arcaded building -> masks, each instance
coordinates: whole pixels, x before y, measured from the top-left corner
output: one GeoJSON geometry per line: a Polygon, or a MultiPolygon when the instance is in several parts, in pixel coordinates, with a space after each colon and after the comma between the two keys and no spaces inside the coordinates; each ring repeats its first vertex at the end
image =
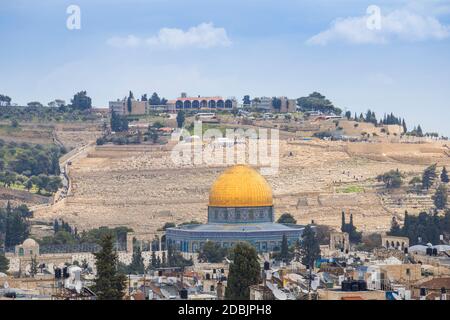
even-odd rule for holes
{"type": "Polygon", "coordinates": [[[274,222],[274,213],[272,189],[264,178],[257,171],[246,165],[237,165],[225,170],[214,183],[209,193],[208,224],[184,225],[166,230],[166,240],[168,245],[172,245],[182,252],[197,252],[207,240],[219,243],[223,248],[229,248],[241,241],[249,242],[260,252],[274,251],[280,248],[283,235],[287,237],[289,245],[300,239],[304,229],[304,226],[279,224],[274,222]]]}
{"type": "Polygon", "coordinates": [[[169,101],[169,104],[173,105],[176,110],[191,109],[222,110],[230,110],[237,107],[237,102],[235,98],[224,98],[219,96],[215,97],[202,97],[181,97],[174,100],[169,101]]]}

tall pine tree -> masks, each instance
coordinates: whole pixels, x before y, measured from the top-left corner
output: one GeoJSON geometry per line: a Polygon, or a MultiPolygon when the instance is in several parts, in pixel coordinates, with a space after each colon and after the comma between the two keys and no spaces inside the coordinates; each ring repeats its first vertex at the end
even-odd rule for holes
{"type": "Polygon", "coordinates": [[[422,176],[422,187],[428,190],[433,184],[436,178],[436,164],[433,164],[424,170],[424,172],[422,176]]]}
{"type": "Polygon", "coordinates": [[[123,298],[125,286],[126,278],[125,274],[118,273],[117,269],[118,261],[117,253],[113,250],[113,238],[111,234],[107,234],[101,239],[100,244],[102,248],[99,252],[94,254],[96,261],[97,275],[93,289],[99,300],[120,300],[123,298]]]}
{"type": "Polygon", "coordinates": [[[433,197],[432,196],[436,209],[437,209],[441,210],[445,208],[447,204],[447,200],[448,196],[447,189],[445,186],[446,185],[441,184],[436,190],[436,191],[433,197]]]}
{"type": "Polygon", "coordinates": [[[441,182],[446,183],[450,182],[449,181],[449,178],[447,170],[445,166],[444,165],[440,178],[441,178],[441,182]]]}
{"type": "Polygon", "coordinates": [[[281,247],[280,258],[284,260],[288,260],[290,259],[290,255],[288,243],[287,236],[285,235],[284,234],[282,238],[281,247]]]}
{"type": "Polygon", "coordinates": [[[233,249],[233,261],[230,266],[225,294],[225,298],[229,300],[249,300],[250,296],[250,286],[258,284],[260,279],[260,266],[258,260],[258,256],[255,248],[246,242],[240,242],[233,249]]]}

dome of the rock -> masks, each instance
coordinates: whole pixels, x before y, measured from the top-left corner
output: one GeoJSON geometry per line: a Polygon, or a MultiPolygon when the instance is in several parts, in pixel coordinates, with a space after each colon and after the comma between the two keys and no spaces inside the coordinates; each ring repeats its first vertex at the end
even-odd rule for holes
{"type": "Polygon", "coordinates": [[[210,191],[209,198],[209,207],[264,207],[273,205],[273,198],[271,188],[263,176],[260,175],[257,171],[250,167],[245,165],[238,165],[227,169],[220,175],[214,183],[210,191]]]}

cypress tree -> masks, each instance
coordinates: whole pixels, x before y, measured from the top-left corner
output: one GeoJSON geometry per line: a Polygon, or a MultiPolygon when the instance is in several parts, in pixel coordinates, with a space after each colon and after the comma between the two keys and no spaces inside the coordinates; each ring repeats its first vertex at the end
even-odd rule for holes
{"type": "Polygon", "coordinates": [[[260,266],[258,260],[258,256],[255,248],[246,242],[240,242],[233,249],[233,261],[230,266],[225,294],[225,298],[229,300],[249,300],[250,296],[250,286],[258,284],[260,279],[260,266]]]}
{"type": "Polygon", "coordinates": [[[136,274],[141,274],[145,273],[145,270],[144,261],[142,257],[141,250],[139,246],[135,246],[133,252],[132,261],[129,267],[129,271],[136,274]]]}
{"type": "Polygon", "coordinates": [[[423,137],[423,133],[422,129],[420,125],[418,125],[417,130],[417,134],[419,137],[423,137]]]}
{"type": "Polygon", "coordinates": [[[423,174],[422,177],[422,187],[428,190],[433,184],[435,180],[436,176],[436,164],[434,164],[425,169],[423,174]]]}
{"type": "Polygon", "coordinates": [[[440,178],[441,178],[441,182],[446,183],[450,182],[449,181],[449,178],[447,170],[445,166],[444,165],[440,178]]]}
{"type": "Polygon", "coordinates": [[[404,133],[406,134],[408,132],[407,129],[406,123],[404,119],[403,118],[402,124],[404,133]]]}
{"type": "Polygon", "coordinates": [[[121,300],[124,294],[124,290],[126,286],[126,275],[117,272],[118,260],[117,254],[113,248],[113,239],[111,234],[107,234],[101,239],[100,244],[102,248],[98,253],[94,253],[95,259],[96,259],[97,275],[93,289],[99,300],[121,300]]]}
{"type": "Polygon", "coordinates": [[[127,109],[130,114],[132,110],[132,99],[134,99],[132,91],[130,91],[129,94],[129,96],[127,100],[127,109]]]}
{"type": "Polygon", "coordinates": [[[309,225],[305,227],[302,237],[303,239],[301,243],[301,249],[300,247],[302,258],[302,264],[312,269],[316,260],[320,258],[320,249],[319,242],[317,238],[316,234],[312,228],[309,225]]]}
{"type": "Polygon", "coordinates": [[[441,210],[445,208],[447,204],[447,200],[448,196],[447,189],[445,186],[446,185],[441,184],[437,189],[433,197],[433,200],[436,208],[440,210],[441,210]]]}
{"type": "Polygon", "coordinates": [[[9,268],[9,261],[2,252],[1,254],[0,252],[0,272],[5,273],[6,273],[9,268]]]}
{"type": "Polygon", "coordinates": [[[31,259],[30,273],[33,278],[34,278],[34,277],[37,273],[37,263],[36,256],[33,256],[31,259]]]}
{"type": "Polygon", "coordinates": [[[282,240],[281,246],[281,250],[280,255],[281,259],[289,259],[289,249],[287,237],[286,235],[283,235],[282,240]]]}
{"type": "Polygon", "coordinates": [[[59,232],[60,228],[59,223],[57,219],[55,219],[54,222],[53,227],[54,233],[55,233],[59,232]]]}
{"type": "Polygon", "coordinates": [[[151,257],[151,261],[150,263],[152,268],[156,268],[157,264],[157,261],[155,251],[152,251],[151,257]]]}

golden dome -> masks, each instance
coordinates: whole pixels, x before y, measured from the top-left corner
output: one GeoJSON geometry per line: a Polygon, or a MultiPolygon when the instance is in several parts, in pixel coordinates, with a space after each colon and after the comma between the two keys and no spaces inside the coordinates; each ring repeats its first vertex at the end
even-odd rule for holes
{"type": "Polygon", "coordinates": [[[214,207],[255,207],[272,206],[273,204],[272,190],[264,177],[260,175],[257,171],[246,165],[236,165],[224,171],[214,183],[210,191],[209,198],[209,206],[214,207]]]}

